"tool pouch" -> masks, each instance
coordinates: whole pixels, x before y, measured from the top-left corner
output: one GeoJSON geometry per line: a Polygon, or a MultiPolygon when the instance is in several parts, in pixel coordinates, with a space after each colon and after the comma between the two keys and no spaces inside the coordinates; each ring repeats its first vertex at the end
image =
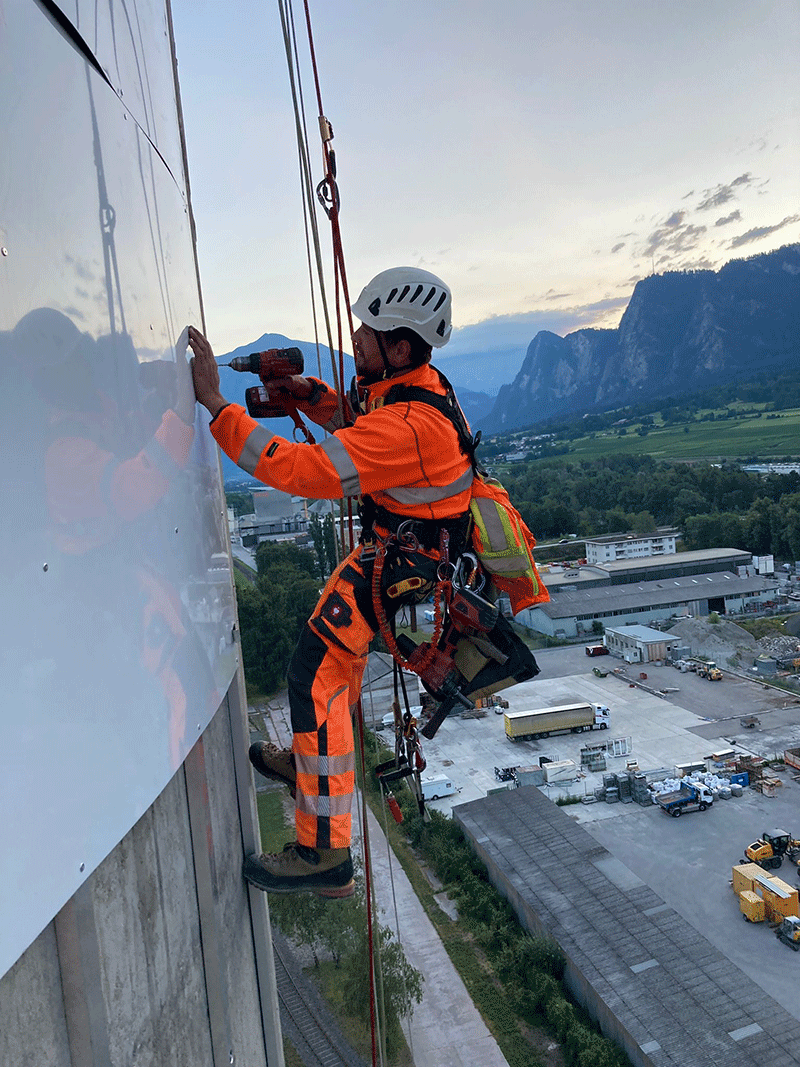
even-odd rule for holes
{"type": "Polygon", "coordinates": [[[472,700],[490,695],[519,682],[530,680],[539,673],[539,668],[531,651],[513,630],[505,617],[499,615],[493,628],[486,636],[494,651],[493,656],[488,656],[466,636],[458,642],[454,658],[455,666],[463,679],[462,692],[472,700]]]}
{"type": "Polygon", "coordinates": [[[509,596],[514,614],[537,603],[549,601],[549,596],[540,579],[533,557],[535,539],[517,510],[511,502],[507,492],[500,482],[491,478],[477,475],[473,481],[470,511],[473,520],[472,533],[472,548],[496,588],[509,596]]]}

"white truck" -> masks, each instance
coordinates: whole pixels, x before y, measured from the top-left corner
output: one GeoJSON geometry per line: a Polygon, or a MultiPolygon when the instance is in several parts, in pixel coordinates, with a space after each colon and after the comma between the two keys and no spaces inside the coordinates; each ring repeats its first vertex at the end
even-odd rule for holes
{"type": "Polygon", "coordinates": [[[592,703],[578,703],[525,711],[506,712],[504,717],[505,731],[508,739],[515,742],[542,738],[554,733],[568,731],[579,733],[593,729],[607,729],[610,721],[610,712],[606,706],[592,703]]]}
{"type": "Polygon", "coordinates": [[[678,790],[657,795],[655,799],[664,812],[674,817],[680,817],[684,812],[699,811],[705,811],[713,802],[713,793],[705,784],[698,782],[694,783],[682,783],[678,790]]]}

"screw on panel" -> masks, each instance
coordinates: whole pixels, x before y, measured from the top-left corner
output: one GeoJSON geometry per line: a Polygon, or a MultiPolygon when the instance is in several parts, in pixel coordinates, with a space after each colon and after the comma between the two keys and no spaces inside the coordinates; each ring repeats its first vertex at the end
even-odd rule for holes
{"type": "Polygon", "coordinates": [[[8,254],[8,250],[6,247],[2,247],[1,249],[0,247],[0,252],[3,256],[7,256],[8,254]]]}
{"type": "Polygon", "coordinates": [[[176,535],[179,531],[179,529],[177,526],[175,529],[175,530],[176,535]]]}
{"type": "Polygon", "coordinates": [[[44,563],[43,566],[43,571],[46,572],[47,572],[49,567],[48,563],[44,563]]]}
{"type": "Polygon", "coordinates": [[[84,872],[85,868],[85,863],[81,863],[79,866],[79,870],[82,874],[84,872]]]}

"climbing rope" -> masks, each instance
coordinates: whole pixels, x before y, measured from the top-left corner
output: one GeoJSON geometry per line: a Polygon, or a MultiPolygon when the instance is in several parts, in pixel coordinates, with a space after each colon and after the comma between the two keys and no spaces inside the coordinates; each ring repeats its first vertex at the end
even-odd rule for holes
{"type": "MultiPolygon", "coordinates": [[[[305,18],[319,114],[318,119],[323,151],[324,176],[315,191],[331,224],[334,274],[334,299],[337,325],[338,365],[334,357],[333,337],[326,292],[318,227],[314,211],[310,157],[293,11],[291,0],[278,0],[294,111],[299,160],[307,254],[313,304],[314,298],[314,271],[312,266],[311,245],[331,358],[333,382],[338,396],[340,425],[345,425],[348,419],[344,398],[344,354],[341,300],[344,296],[349,334],[354,333],[339,219],[340,198],[336,179],[336,160],[331,144],[334,130],[324,114],[308,1],[304,2],[305,18]]],[[[383,1063],[384,1042],[380,1040],[378,1013],[380,978],[376,965],[376,922],[377,908],[373,884],[367,819],[366,790],[367,773],[365,755],[363,710],[359,699],[356,718],[359,756],[362,779],[362,802],[358,810],[364,853],[364,867],[369,954],[371,1042],[373,1067],[377,1065],[379,1052],[383,1063]]],[[[341,545],[348,544],[351,551],[355,541],[352,506],[348,500],[346,533],[344,508],[341,513],[340,531],[341,545]]],[[[314,304],[315,336],[317,327],[316,312],[314,304]]]]}

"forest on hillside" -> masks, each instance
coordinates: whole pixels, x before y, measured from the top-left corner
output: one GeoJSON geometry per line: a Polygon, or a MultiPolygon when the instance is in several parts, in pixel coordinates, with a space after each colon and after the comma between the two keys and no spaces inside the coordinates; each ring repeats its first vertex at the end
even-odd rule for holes
{"type": "Polygon", "coordinates": [[[800,474],[761,476],[743,471],[736,466],[661,462],[645,456],[615,456],[575,463],[562,460],[542,460],[518,464],[501,475],[513,500],[538,540],[575,534],[579,537],[632,530],[645,534],[660,526],[680,526],[687,549],[732,547],[785,559],[800,559],[800,474]]]}
{"type": "Polygon", "coordinates": [[[644,438],[655,427],[688,427],[697,423],[720,423],[743,418],[779,418],[782,413],[800,408],[800,370],[792,369],[773,376],[726,383],[712,388],[679,397],[666,397],[602,411],[589,411],[542,420],[525,430],[519,429],[485,438],[481,446],[481,456],[485,461],[494,459],[518,448],[520,441],[526,440],[531,459],[569,453],[571,442],[588,435],[610,433],[622,438],[633,432],[644,438]],[[530,434],[538,435],[531,443],[530,434]]]}

